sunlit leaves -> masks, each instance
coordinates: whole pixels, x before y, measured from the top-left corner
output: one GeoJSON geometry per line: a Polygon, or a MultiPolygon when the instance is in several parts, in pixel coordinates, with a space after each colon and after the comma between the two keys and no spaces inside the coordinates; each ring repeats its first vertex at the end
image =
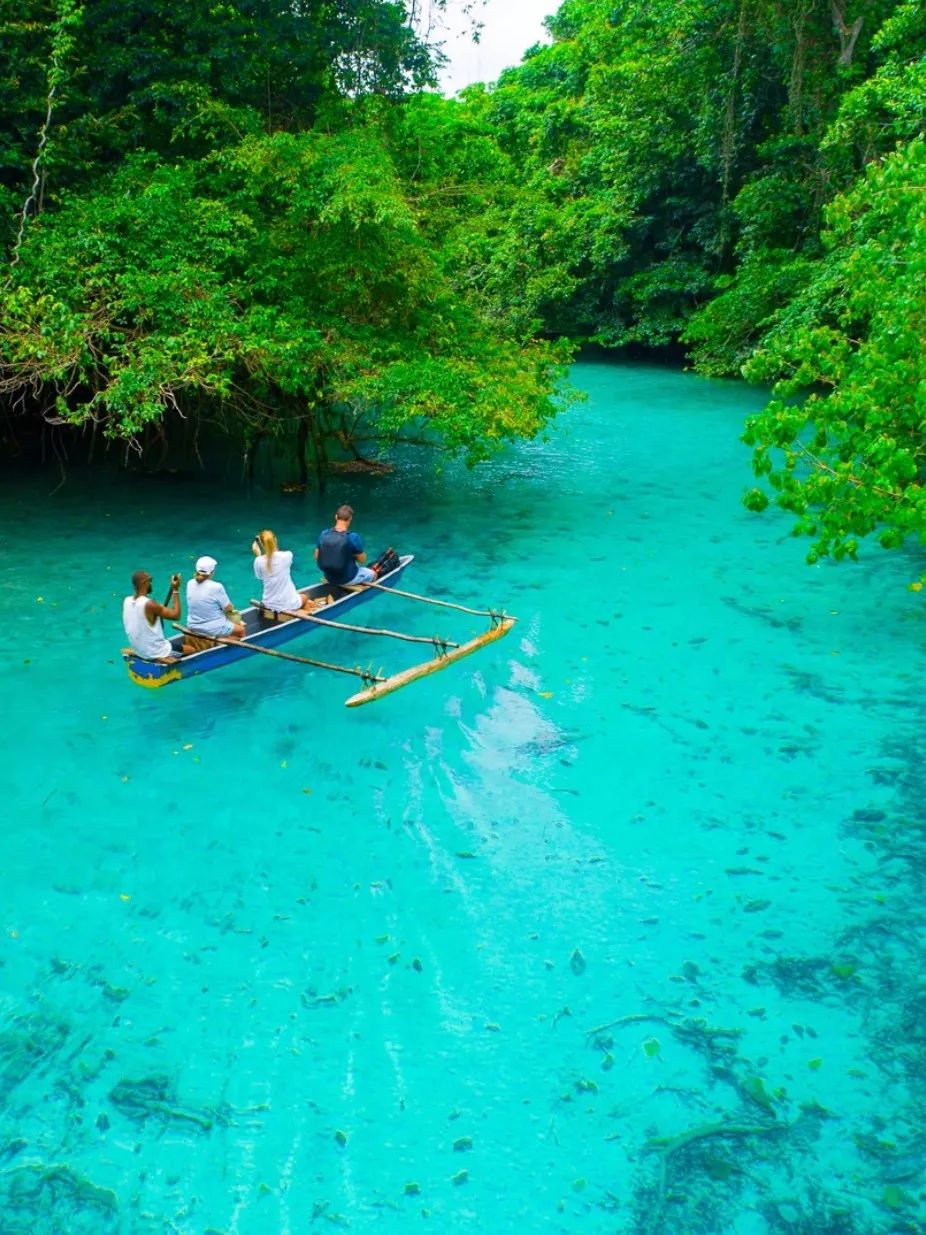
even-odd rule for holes
{"type": "Polygon", "coordinates": [[[918,139],[870,169],[853,191],[836,199],[828,211],[827,254],[804,291],[795,298],[746,369],[750,377],[775,381],[778,398],[748,424],[746,440],[756,448],[755,465],[776,487],[778,503],[801,517],[800,530],[814,537],[813,555],[855,556],[858,539],[877,531],[883,547],[896,547],[911,533],[926,541],[926,358],[922,344],[926,333],[926,143],[918,139]]]}
{"type": "Polygon", "coordinates": [[[203,159],[161,164],[153,155],[132,159],[97,192],[73,197],[57,212],[42,216],[31,233],[0,327],[0,379],[7,389],[52,387],[60,417],[78,424],[92,417],[112,436],[132,438],[169,408],[221,416],[235,432],[292,433],[298,420],[310,421],[316,449],[324,455],[327,441],[387,444],[398,437],[410,437],[476,461],[508,439],[536,434],[557,409],[551,394],[568,349],[524,339],[502,320],[490,321],[452,276],[457,262],[420,225],[416,197],[431,186],[403,183],[398,168],[409,163],[402,126],[389,136],[379,108],[355,107],[349,124],[297,134],[249,132],[203,159]]]}

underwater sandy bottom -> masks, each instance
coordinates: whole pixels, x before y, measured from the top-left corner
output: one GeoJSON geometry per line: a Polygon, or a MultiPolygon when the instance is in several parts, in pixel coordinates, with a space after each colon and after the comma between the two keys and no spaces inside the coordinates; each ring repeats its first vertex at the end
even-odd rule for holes
{"type": "MultiPolygon", "coordinates": [[[[739,501],[752,476],[738,432],[761,393],[649,366],[582,363],[572,377],[590,396],[549,433],[472,474],[453,466],[434,478],[412,453],[396,476],[350,482],[321,498],[217,482],[72,476],[51,498],[49,479],[12,473],[0,489],[0,597],[17,630],[6,646],[0,933],[0,1232],[4,1235],[269,1235],[344,1231],[660,1235],[867,1235],[921,1231],[926,1214],[924,912],[923,601],[904,586],[921,571],[914,557],[868,549],[860,565],[808,567],[784,517],[749,515],[739,501]],[[388,544],[416,555],[406,586],[475,607],[502,605],[520,621],[503,642],[370,708],[345,710],[351,679],[258,659],[154,692],[132,686],[120,662],[120,604],[132,570],[145,565],[161,585],[206,551],[238,604],[256,594],[247,545],[258,527],[270,525],[308,570],[315,534],[344,498],[372,552],[388,544]]],[[[386,596],[356,613],[357,622],[459,639],[479,630],[480,620],[386,596]]],[[[415,646],[324,632],[287,646],[296,653],[396,669],[422,655],[415,646]]]]}

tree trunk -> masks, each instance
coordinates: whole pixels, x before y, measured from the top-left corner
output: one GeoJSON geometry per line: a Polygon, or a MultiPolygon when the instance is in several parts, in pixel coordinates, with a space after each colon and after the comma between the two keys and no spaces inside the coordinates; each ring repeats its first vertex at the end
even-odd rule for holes
{"type": "Polygon", "coordinates": [[[864,23],[864,17],[858,17],[851,27],[847,26],[845,10],[847,0],[831,0],[831,11],[833,18],[834,27],[838,35],[840,44],[840,53],[837,64],[841,66],[847,66],[851,64],[856,43],[864,23]]]}
{"type": "Polygon", "coordinates": [[[299,483],[305,487],[308,482],[308,474],[306,456],[306,448],[308,440],[308,426],[307,419],[303,418],[299,422],[297,433],[296,453],[297,457],[299,483]]]}

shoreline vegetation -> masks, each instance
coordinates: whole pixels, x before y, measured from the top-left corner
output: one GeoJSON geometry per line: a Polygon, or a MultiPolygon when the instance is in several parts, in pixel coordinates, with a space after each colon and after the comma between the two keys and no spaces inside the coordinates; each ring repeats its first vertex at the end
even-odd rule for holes
{"type": "Polygon", "coordinates": [[[250,477],[260,453],[283,448],[292,458],[292,487],[322,487],[331,471],[379,472],[399,441],[477,465],[506,443],[536,436],[577,397],[564,379],[580,345],[681,354],[700,373],[770,383],[772,400],[743,427],[757,476],[747,506],[782,505],[810,544],[809,559],[855,557],[866,536],[888,548],[926,540],[924,401],[926,397],[926,10],[915,0],[663,0],[567,0],[548,21],[552,44],[529,49],[521,65],[448,101],[435,91],[440,44],[416,28],[414,6],[372,0],[280,7],[128,0],[118,6],[28,0],[0,19],[0,77],[7,102],[0,120],[0,462],[35,454],[59,465],[70,452],[91,463],[114,449],[151,473],[197,465],[201,434],[227,434],[250,477]]]}

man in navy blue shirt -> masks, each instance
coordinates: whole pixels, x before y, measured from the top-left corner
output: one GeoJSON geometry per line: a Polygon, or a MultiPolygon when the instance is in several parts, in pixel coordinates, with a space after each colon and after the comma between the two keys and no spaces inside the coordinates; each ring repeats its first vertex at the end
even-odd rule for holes
{"type": "Polygon", "coordinates": [[[339,506],[335,514],[335,527],[325,529],[319,536],[314,556],[317,563],[329,583],[341,586],[372,583],[376,577],[373,570],[365,566],[366,556],[361,537],[350,529],[353,513],[352,508],[347,504],[339,506]]]}

